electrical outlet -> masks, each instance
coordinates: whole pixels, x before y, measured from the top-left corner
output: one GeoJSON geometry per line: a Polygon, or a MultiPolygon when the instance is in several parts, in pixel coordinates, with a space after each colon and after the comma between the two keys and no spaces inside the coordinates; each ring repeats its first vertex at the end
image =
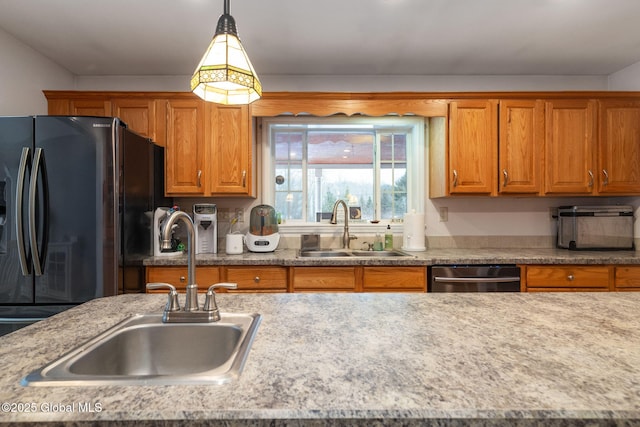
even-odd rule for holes
{"type": "Polygon", "coordinates": [[[218,208],[217,215],[219,221],[222,222],[228,222],[230,221],[229,214],[229,209],[227,208],[218,208]]]}
{"type": "Polygon", "coordinates": [[[235,217],[239,223],[244,223],[244,209],[242,208],[236,208],[235,211],[235,217]]]}
{"type": "Polygon", "coordinates": [[[439,217],[440,222],[447,222],[448,220],[448,207],[440,207],[439,210],[439,217]]]}

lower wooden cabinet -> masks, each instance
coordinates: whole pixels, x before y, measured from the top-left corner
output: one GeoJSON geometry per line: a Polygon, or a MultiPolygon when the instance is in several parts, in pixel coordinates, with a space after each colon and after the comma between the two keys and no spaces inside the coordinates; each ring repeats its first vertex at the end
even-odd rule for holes
{"type": "MultiPolygon", "coordinates": [[[[147,267],[146,276],[146,283],[152,283],[157,282],[173,284],[178,291],[186,291],[188,271],[186,266],[167,266],[155,267],[147,267]]],[[[220,282],[220,269],[216,266],[199,266],[196,270],[196,282],[199,287],[199,292],[206,292],[208,287],[212,284],[220,282]]],[[[148,293],[165,293],[168,291],[162,290],[147,290],[148,293]]]]}
{"type": "Polygon", "coordinates": [[[640,266],[615,266],[614,285],[614,291],[640,291],[640,266]]]}
{"type": "Polygon", "coordinates": [[[292,292],[299,292],[303,291],[314,292],[334,291],[339,292],[426,292],[426,267],[418,266],[340,266],[326,267],[293,267],[292,273],[292,292]]]}
{"type": "Polygon", "coordinates": [[[228,282],[237,283],[238,287],[236,290],[223,290],[227,292],[287,292],[288,288],[288,271],[287,267],[275,266],[250,266],[244,265],[242,266],[234,266],[222,267],[222,274],[224,281],[228,282]]]}
{"type": "Polygon", "coordinates": [[[409,291],[426,292],[426,267],[411,267],[382,266],[378,267],[363,267],[363,291],[368,292],[405,292],[409,291]]]}
{"type": "Polygon", "coordinates": [[[531,265],[525,267],[526,271],[523,276],[525,281],[524,288],[528,292],[573,292],[596,291],[608,291],[613,288],[612,281],[612,277],[613,267],[605,265],[555,265],[541,266],[531,265]]]}
{"type": "MultiPolygon", "coordinates": [[[[237,266],[198,266],[196,270],[196,279],[199,286],[199,292],[205,292],[211,284],[222,282],[238,283],[238,289],[234,290],[220,289],[216,292],[426,292],[426,267],[422,266],[298,266],[294,267],[276,266],[239,265],[237,266]]],[[[146,268],[146,283],[157,282],[169,283],[175,286],[178,291],[184,292],[187,284],[187,266],[152,266],[146,268]]],[[[167,292],[164,290],[155,290],[150,292],[167,292]]]]}
{"type": "Polygon", "coordinates": [[[293,292],[322,292],[329,291],[356,292],[356,269],[359,267],[351,266],[336,266],[334,267],[292,267],[291,276],[292,274],[292,288],[293,292]]]}

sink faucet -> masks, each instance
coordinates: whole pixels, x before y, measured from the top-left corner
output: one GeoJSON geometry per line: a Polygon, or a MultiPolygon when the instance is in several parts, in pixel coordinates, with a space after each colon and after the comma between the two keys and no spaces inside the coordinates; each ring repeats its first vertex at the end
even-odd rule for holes
{"type": "Polygon", "coordinates": [[[356,236],[350,236],[348,227],[349,213],[347,205],[345,201],[339,198],[334,204],[330,224],[337,224],[337,214],[338,206],[342,204],[344,211],[344,228],[342,242],[345,249],[350,248],[350,241],[356,239],[356,236]]]}
{"type": "Polygon", "coordinates": [[[173,226],[179,219],[186,225],[188,237],[187,245],[188,259],[188,277],[186,291],[186,299],[184,311],[199,311],[197,295],[198,287],[196,281],[196,275],[195,268],[196,264],[195,249],[195,229],[194,224],[190,216],[183,211],[174,211],[163,223],[161,229],[161,235],[162,239],[161,246],[161,250],[166,250],[171,249],[171,237],[173,226]]]}
{"type": "Polygon", "coordinates": [[[195,227],[191,217],[183,211],[174,211],[163,223],[161,230],[162,243],[161,249],[171,249],[171,232],[174,225],[178,220],[183,221],[187,228],[188,239],[187,243],[188,261],[188,277],[186,289],[186,297],[184,309],[180,309],[177,290],[173,285],[166,283],[150,283],[146,284],[147,289],[169,289],[169,298],[163,314],[163,322],[167,323],[208,322],[216,322],[220,320],[220,314],[216,303],[214,289],[221,288],[237,289],[237,283],[220,283],[211,285],[208,289],[203,310],[199,310],[198,299],[198,286],[196,282],[195,227]]]}

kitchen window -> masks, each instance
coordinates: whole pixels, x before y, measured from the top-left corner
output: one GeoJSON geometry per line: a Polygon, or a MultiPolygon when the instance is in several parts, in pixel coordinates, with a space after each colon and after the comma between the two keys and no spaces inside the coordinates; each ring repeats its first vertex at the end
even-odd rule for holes
{"type": "Polygon", "coordinates": [[[337,199],[344,199],[349,207],[351,223],[368,224],[376,219],[384,224],[401,220],[406,212],[412,209],[423,211],[425,168],[424,140],[425,124],[423,119],[414,117],[354,118],[277,117],[262,120],[263,157],[263,193],[265,202],[274,206],[286,224],[320,223],[326,222],[337,199]]]}

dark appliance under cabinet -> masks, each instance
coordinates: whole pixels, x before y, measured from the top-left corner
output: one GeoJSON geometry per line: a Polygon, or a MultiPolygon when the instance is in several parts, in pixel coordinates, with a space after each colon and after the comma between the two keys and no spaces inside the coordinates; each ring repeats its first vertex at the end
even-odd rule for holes
{"type": "Polygon", "coordinates": [[[490,265],[451,265],[433,266],[429,268],[428,292],[441,293],[464,292],[520,292],[520,268],[515,265],[504,265],[492,264],[490,265]]]}

